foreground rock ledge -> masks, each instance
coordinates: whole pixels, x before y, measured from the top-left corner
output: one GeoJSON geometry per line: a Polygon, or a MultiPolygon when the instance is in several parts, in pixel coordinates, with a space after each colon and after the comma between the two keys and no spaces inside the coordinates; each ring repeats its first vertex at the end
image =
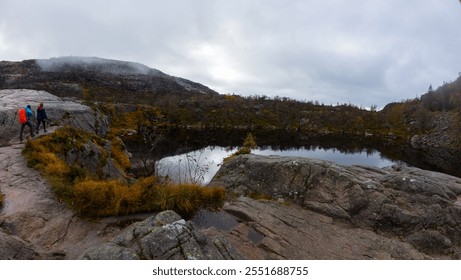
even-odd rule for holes
{"type": "MultiPolygon", "coordinates": [[[[460,258],[461,232],[461,209],[458,198],[461,193],[461,179],[440,173],[427,171],[416,168],[403,166],[395,166],[383,169],[359,166],[342,166],[326,161],[301,158],[271,156],[241,155],[223,165],[210,184],[222,186],[242,196],[271,196],[274,200],[266,202],[257,201],[247,198],[240,198],[225,206],[224,210],[240,218],[241,224],[228,232],[229,240],[235,245],[246,240],[236,233],[246,231],[238,227],[250,227],[263,236],[260,243],[254,244],[260,253],[254,254],[252,258],[313,259],[405,259],[460,258]]],[[[249,248],[238,248],[242,253],[249,248]]]]}
{"type": "Polygon", "coordinates": [[[94,260],[137,260],[141,259],[174,260],[202,260],[206,259],[215,260],[222,260],[241,259],[244,257],[223,238],[218,236],[210,239],[195,228],[194,224],[189,221],[187,222],[173,211],[165,211],[143,221],[135,223],[126,228],[122,233],[108,243],[90,248],[80,257],[81,259],[94,260]]]}

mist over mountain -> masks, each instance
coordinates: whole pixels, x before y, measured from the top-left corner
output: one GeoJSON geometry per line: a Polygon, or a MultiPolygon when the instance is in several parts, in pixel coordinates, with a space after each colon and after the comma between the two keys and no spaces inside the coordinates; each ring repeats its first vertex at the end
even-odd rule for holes
{"type": "Polygon", "coordinates": [[[35,59],[36,62],[43,72],[60,72],[83,71],[92,71],[117,75],[140,75],[163,76],[169,76],[156,69],[151,68],[139,63],[107,59],[95,57],[66,56],[68,57],[63,57],[47,59],[35,59]]]}
{"type": "Polygon", "coordinates": [[[176,96],[185,98],[192,95],[217,95],[218,93],[203,85],[183,78],[171,76],[162,72],[139,63],[106,59],[95,57],[77,57],[72,56],[58,58],[25,60],[21,62],[12,62],[4,61],[0,62],[0,89],[28,89],[45,90],[58,96],[65,97],[72,97],[105,101],[112,101],[133,103],[151,103],[152,99],[162,98],[166,96],[176,96]]]}

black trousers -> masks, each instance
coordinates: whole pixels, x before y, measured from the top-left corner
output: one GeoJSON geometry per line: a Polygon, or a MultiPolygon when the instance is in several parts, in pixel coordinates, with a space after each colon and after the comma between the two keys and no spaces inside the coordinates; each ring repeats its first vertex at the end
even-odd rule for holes
{"type": "Polygon", "coordinates": [[[38,134],[39,128],[41,123],[43,123],[43,127],[45,132],[46,132],[46,124],[45,120],[41,120],[37,121],[36,131],[38,134]]]}
{"type": "Polygon", "coordinates": [[[23,134],[24,128],[26,125],[29,126],[30,130],[30,133],[33,138],[35,136],[33,126],[30,120],[26,120],[28,121],[26,123],[21,125],[20,134],[20,139],[22,142],[23,138],[23,134]]]}

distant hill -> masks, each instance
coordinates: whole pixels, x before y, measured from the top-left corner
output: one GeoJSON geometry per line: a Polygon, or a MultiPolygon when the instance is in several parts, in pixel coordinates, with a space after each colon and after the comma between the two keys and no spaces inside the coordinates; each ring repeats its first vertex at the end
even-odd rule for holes
{"type": "Polygon", "coordinates": [[[154,99],[162,98],[166,96],[178,96],[184,98],[192,96],[218,95],[218,93],[203,85],[183,78],[171,76],[160,71],[138,63],[106,59],[94,57],[72,57],[45,59],[39,59],[25,60],[21,62],[14,62],[4,61],[0,62],[0,89],[24,89],[45,90],[60,97],[76,97],[82,99],[89,99],[101,101],[111,101],[131,103],[153,103],[154,99]]]}

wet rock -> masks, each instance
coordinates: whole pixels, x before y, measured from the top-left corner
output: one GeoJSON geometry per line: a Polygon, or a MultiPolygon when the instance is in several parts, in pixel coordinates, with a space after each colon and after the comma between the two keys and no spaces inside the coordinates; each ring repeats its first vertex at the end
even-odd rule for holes
{"type": "Polygon", "coordinates": [[[215,259],[243,259],[242,255],[229,243],[221,237],[209,238],[196,229],[192,222],[183,220],[179,215],[172,211],[166,211],[160,213],[145,220],[134,224],[126,228],[121,234],[105,244],[88,249],[80,258],[83,259],[96,259],[100,260],[117,259],[215,259]]]}
{"type": "MultiPolygon", "coordinates": [[[[325,161],[301,158],[269,156],[244,155],[235,158],[224,164],[209,185],[222,186],[240,195],[259,194],[269,195],[273,198],[290,201],[306,209],[325,216],[355,228],[370,230],[383,237],[399,240],[403,238],[410,245],[415,247],[425,254],[434,254],[434,258],[442,252],[448,257],[459,258],[461,229],[461,208],[457,202],[461,191],[461,179],[440,173],[427,171],[407,166],[398,166],[383,169],[357,166],[342,166],[325,161]],[[430,234],[421,235],[422,230],[430,234]]],[[[250,215],[252,211],[247,211],[245,215],[250,215]]],[[[291,234],[281,233],[286,237],[291,234]]]]}

